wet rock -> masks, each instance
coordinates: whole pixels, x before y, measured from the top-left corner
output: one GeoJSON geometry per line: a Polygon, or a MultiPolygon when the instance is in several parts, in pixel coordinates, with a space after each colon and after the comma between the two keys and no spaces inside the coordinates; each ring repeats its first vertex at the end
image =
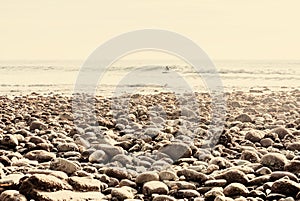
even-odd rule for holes
{"type": "Polygon", "coordinates": [[[146,182],[143,186],[143,194],[145,195],[149,195],[157,193],[158,194],[168,194],[169,190],[167,185],[162,182],[158,181],[148,181],[150,182],[146,182]]]}
{"type": "Polygon", "coordinates": [[[0,200],[3,201],[27,201],[26,197],[18,192],[19,191],[13,190],[7,190],[3,192],[2,192],[0,196],[0,200]]]}
{"type": "Polygon", "coordinates": [[[45,162],[53,160],[53,159],[57,157],[56,156],[54,153],[43,150],[35,150],[31,151],[24,155],[24,157],[25,157],[31,160],[35,160],[39,162],[45,162]]]}
{"type": "Polygon", "coordinates": [[[80,164],[76,163],[76,162],[61,158],[57,158],[50,162],[50,168],[53,170],[62,171],[68,174],[72,174],[77,171],[80,170],[81,170],[80,164]]]}
{"type": "Polygon", "coordinates": [[[230,184],[224,188],[224,192],[223,190],[224,195],[229,196],[237,196],[235,195],[247,196],[249,194],[249,190],[242,184],[238,183],[232,183],[230,184]]]}
{"type": "Polygon", "coordinates": [[[273,170],[283,170],[284,167],[287,163],[288,162],[286,158],[283,154],[277,153],[269,153],[265,155],[261,158],[261,164],[267,167],[268,167],[273,170]]]}

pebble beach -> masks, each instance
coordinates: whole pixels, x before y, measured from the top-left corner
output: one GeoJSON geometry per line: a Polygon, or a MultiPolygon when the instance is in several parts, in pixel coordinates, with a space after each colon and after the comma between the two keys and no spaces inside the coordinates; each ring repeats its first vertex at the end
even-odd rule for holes
{"type": "Polygon", "coordinates": [[[186,96],[180,105],[173,93],[162,93],[147,95],[128,95],[129,103],[128,112],[111,112],[112,98],[95,97],[95,123],[78,123],[72,112],[72,97],[58,94],[41,95],[34,93],[27,95],[9,97],[0,96],[0,201],[43,201],[90,200],[145,200],[162,201],[185,200],[213,200],[217,201],[234,200],[270,200],[291,201],[300,199],[300,91],[296,89],[274,91],[260,90],[225,92],[225,118],[221,134],[212,146],[207,146],[207,140],[213,134],[209,130],[212,123],[210,93],[200,93],[186,96]]]}

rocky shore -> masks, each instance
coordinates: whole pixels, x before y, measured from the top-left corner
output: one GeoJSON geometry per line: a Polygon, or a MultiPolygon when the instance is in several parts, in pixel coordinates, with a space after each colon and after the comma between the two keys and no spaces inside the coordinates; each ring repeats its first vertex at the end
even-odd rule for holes
{"type": "MultiPolygon", "coordinates": [[[[113,98],[97,97],[93,99],[96,104],[94,117],[90,117],[89,122],[83,122],[74,117],[72,110],[72,97],[52,94],[45,96],[34,94],[10,97],[0,96],[0,201],[60,201],[75,200],[80,201],[95,200],[146,200],[161,201],[184,200],[213,200],[217,201],[234,200],[270,200],[291,201],[300,199],[300,90],[275,91],[259,91],[225,93],[224,98],[227,104],[222,106],[226,112],[221,134],[215,141],[209,141],[214,134],[209,128],[216,123],[212,119],[212,100],[208,93],[187,94],[180,102],[173,93],[163,93],[148,95],[128,95],[127,113],[123,111],[122,103],[115,102],[113,98]]],[[[82,112],[91,105],[81,104],[82,112]]]]}

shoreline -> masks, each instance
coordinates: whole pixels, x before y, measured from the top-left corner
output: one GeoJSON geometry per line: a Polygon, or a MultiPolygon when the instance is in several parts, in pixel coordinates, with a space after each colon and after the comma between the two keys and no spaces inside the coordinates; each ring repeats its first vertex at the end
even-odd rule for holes
{"type": "Polygon", "coordinates": [[[210,126],[218,125],[221,121],[217,117],[214,121],[212,116],[223,117],[218,113],[212,114],[211,98],[209,93],[186,94],[178,99],[173,93],[163,93],[147,95],[129,94],[126,100],[99,96],[91,99],[87,96],[87,101],[76,100],[80,106],[79,116],[75,119],[71,104],[71,97],[58,94],[43,95],[37,94],[10,97],[0,96],[1,119],[0,126],[0,199],[12,192],[23,201],[32,199],[50,201],[58,201],[62,199],[119,200],[129,199],[144,200],[174,200],[179,199],[210,200],[215,198],[229,200],[237,199],[276,200],[289,197],[294,200],[300,198],[299,169],[300,133],[300,89],[282,91],[261,91],[255,89],[251,92],[236,91],[223,93],[227,105],[220,106],[226,111],[221,135],[217,137],[214,129],[210,130],[210,126]],[[93,109],[95,116],[88,114],[94,99],[97,106],[93,109]],[[114,111],[110,110],[112,104],[114,111]]]}

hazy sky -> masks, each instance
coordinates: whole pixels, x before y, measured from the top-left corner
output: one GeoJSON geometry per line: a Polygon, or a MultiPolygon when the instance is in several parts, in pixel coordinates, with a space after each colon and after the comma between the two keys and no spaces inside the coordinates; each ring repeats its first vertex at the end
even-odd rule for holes
{"type": "Polygon", "coordinates": [[[21,1],[9,0],[1,0],[0,7],[0,59],[29,59],[85,59],[97,47],[107,40],[122,33],[143,28],[155,28],[171,30],[186,36],[197,43],[212,59],[300,59],[300,27],[299,23],[300,15],[300,0],[294,0],[223,0],[191,0],[187,1],[165,0],[129,0],[109,1],[89,0],[85,1],[67,0],[50,0],[46,1],[32,0],[21,1]]]}

